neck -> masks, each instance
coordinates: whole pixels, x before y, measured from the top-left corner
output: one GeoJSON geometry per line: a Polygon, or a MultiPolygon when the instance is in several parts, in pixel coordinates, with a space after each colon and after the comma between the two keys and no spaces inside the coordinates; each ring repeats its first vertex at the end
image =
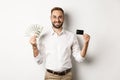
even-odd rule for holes
{"type": "Polygon", "coordinates": [[[56,28],[52,27],[54,31],[55,32],[59,35],[61,32],[63,28],[64,27],[58,28],[56,28]]]}

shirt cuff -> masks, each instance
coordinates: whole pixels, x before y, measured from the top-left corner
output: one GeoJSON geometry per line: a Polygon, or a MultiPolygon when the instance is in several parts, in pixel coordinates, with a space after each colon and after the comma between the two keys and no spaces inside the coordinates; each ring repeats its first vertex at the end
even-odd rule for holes
{"type": "Polygon", "coordinates": [[[83,62],[85,59],[85,57],[82,57],[80,54],[80,58],[79,62],[83,62]]]}
{"type": "Polygon", "coordinates": [[[43,62],[43,58],[39,53],[35,58],[34,56],[35,61],[39,64],[41,64],[43,62]]]}
{"type": "Polygon", "coordinates": [[[75,60],[80,63],[84,61],[85,59],[85,57],[82,57],[79,53],[79,55],[75,57],[75,60]]]}

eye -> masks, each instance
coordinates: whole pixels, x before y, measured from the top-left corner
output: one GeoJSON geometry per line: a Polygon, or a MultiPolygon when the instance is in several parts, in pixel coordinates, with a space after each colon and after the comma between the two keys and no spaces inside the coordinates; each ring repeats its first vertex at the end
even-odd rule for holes
{"type": "Polygon", "coordinates": [[[53,18],[55,18],[57,17],[53,15],[53,18]]]}
{"type": "Polygon", "coordinates": [[[61,16],[59,16],[59,18],[64,18],[61,16]]]}

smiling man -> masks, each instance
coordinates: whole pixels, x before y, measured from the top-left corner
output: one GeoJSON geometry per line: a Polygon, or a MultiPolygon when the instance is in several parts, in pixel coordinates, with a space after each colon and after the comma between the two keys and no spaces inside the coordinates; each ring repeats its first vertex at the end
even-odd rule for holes
{"type": "Polygon", "coordinates": [[[51,19],[53,27],[58,29],[62,27],[64,20],[64,18],[63,11],[55,10],[53,9],[51,12],[51,19]]]}
{"type": "Polygon", "coordinates": [[[51,15],[50,17],[52,25],[52,26],[50,30],[45,32],[39,39],[39,44],[36,43],[36,36],[32,36],[30,39],[30,42],[33,48],[33,50],[34,56],[36,60],[40,65],[45,59],[45,67],[46,69],[45,80],[72,80],[72,75],[71,68],[72,70],[71,56],[73,56],[74,57],[76,61],[81,62],[85,59],[85,57],[87,50],[90,38],[91,37],[87,34],[83,34],[84,44],[82,50],[80,50],[80,49],[76,35],[71,32],[68,31],[63,28],[64,18],[64,12],[62,8],[58,7],[54,7],[51,11],[51,15]]]}

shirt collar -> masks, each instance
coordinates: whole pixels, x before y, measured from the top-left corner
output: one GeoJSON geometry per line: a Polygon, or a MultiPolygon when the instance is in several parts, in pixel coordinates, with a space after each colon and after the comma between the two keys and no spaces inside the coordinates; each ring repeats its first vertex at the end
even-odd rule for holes
{"type": "MultiPolygon", "coordinates": [[[[55,33],[52,27],[51,29],[51,33],[52,35],[56,34],[56,31],[55,33]]],[[[63,28],[60,34],[61,35],[65,33],[65,29],[63,28]]]]}

